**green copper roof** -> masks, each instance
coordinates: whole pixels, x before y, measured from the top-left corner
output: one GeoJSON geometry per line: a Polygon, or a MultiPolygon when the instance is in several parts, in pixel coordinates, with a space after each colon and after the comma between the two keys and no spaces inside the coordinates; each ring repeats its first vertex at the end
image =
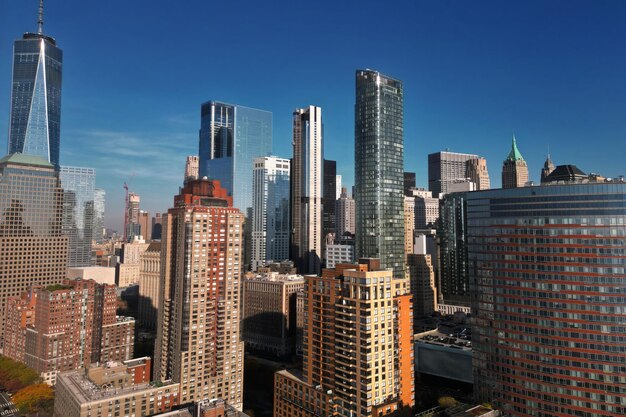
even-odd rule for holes
{"type": "Polygon", "coordinates": [[[519,160],[524,161],[524,159],[521,154],[517,146],[515,136],[513,136],[511,150],[506,159],[506,160],[511,161],[517,161],[519,160]]]}
{"type": "Polygon", "coordinates": [[[15,153],[4,156],[0,161],[0,164],[9,163],[19,164],[44,167],[53,168],[53,165],[43,158],[39,156],[29,155],[18,153],[15,153]]]}

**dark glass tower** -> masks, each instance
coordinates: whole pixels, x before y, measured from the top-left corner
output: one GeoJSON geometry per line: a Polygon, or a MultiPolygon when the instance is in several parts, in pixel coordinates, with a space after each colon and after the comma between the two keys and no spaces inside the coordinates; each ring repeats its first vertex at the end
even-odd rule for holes
{"type": "Polygon", "coordinates": [[[358,257],[380,258],[382,268],[394,268],[394,277],[404,278],[404,200],[403,139],[403,91],[402,82],[371,70],[357,70],[356,75],[355,135],[356,234],[356,249],[358,257]]]}
{"type": "Polygon", "coordinates": [[[39,28],[38,33],[25,33],[22,39],[16,40],[14,44],[12,90],[8,150],[8,154],[20,153],[42,157],[59,169],[62,67],[63,54],[53,38],[43,34],[43,11],[40,3],[39,28]]]}

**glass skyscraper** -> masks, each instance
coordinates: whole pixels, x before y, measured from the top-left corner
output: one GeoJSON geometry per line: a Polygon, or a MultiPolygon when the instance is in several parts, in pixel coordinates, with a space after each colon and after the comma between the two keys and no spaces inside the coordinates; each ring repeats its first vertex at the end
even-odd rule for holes
{"type": "Polygon", "coordinates": [[[372,70],[357,70],[356,75],[355,140],[356,249],[357,257],[380,258],[383,268],[393,268],[395,277],[404,278],[404,210],[403,119],[403,83],[372,70]]]}
{"type": "Polygon", "coordinates": [[[626,415],[626,183],[572,183],[472,192],[466,194],[467,240],[472,308],[472,334],[475,394],[478,401],[488,401],[509,416],[523,417],[584,416],[602,417],[626,415]]]}
{"type": "Polygon", "coordinates": [[[271,155],[272,141],[272,113],[267,111],[213,101],[209,101],[201,105],[201,128],[199,134],[199,178],[206,177],[219,180],[221,184],[233,197],[233,205],[244,213],[248,213],[252,206],[253,176],[253,162],[255,158],[271,155]]]}
{"type": "Polygon", "coordinates": [[[104,189],[96,188],[94,191],[94,211],[93,234],[93,238],[97,243],[101,243],[104,239],[104,226],[105,204],[106,193],[104,189]]]}
{"type": "Polygon", "coordinates": [[[69,237],[68,267],[82,267],[91,265],[91,248],[94,230],[95,206],[95,182],[96,176],[95,169],[89,168],[62,166],[60,170],[61,185],[63,189],[63,234],[69,237]]]}
{"type": "Polygon", "coordinates": [[[17,152],[42,157],[58,168],[59,164],[62,69],[63,54],[53,38],[40,33],[25,33],[22,39],[16,40],[14,44],[12,89],[8,149],[9,154],[17,152]]]}

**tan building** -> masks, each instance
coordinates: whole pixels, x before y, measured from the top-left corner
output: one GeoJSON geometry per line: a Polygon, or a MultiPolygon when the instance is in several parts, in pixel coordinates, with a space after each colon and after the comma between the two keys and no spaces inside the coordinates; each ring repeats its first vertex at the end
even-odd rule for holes
{"type": "Polygon", "coordinates": [[[359,417],[389,416],[398,414],[401,409],[414,406],[414,386],[411,295],[407,293],[408,285],[405,279],[393,279],[393,269],[380,270],[380,261],[376,259],[362,259],[358,265],[341,264],[334,270],[324,269],[321,277],[305,276],[305,287],[306,299],[304,319],[304,356],[302,373],[282,371],[275,374],[274,416],[300,416],[304,417],[341,415],[359,417]]]}
{"type": "Polygon", "coordinates": [[[62,235],[62,203],[63,193],[58,176],[52,165],[42,158],[17,153],[0,158],[0,281],[0,346],[4,335],[6,303],[9,297],[18,297],[33,285],[49,285],[61,283],[65,277],[68,263],[68,238],[62,235]]]}
{"type": "Polygon", "coordinates": [[[135,240],[130,243],[123,243],[119,253],[120,253],[120,261],[116,266],[116,283],[121,289],[129,286],[138,284],[140,279],[141,263],[141,256],[150,245],[143,240],[135,240]]]}
{"type": "Polygon", "coordinates": [[[487,163],[486,159],[482,157],[470,159],[466,161],[466,176],[470,181],[475,183],[476,190],[485,190],[490,189],[490,181],[488,172],[487,167],[487,163]]]}
{"type": "Polygon", "coordinates": [[[232,206],[232,199],[218,181],[204,180],[187,181],[178,196],[174,197],[174,205],[163,218],[160,297],[155,355],[154,380],[170,379],[181,384],[181,403],[217,398],[222,398],[237,409],[242,409],[243,371],[243,359],[244,347],[240,329],[242,305],[243,230],[245,218],[240,211],[232,206]]]}
{"type": "Polygon", "coordinates": [[[115,285],[115,275],[116,273],[115,268],[111,267],[95,266],[90,266],[88,267],[83,267],[69,268],[67,274],[67,279],[82,279],[84,280],[91,279],[101,284],[115,285]]]}
{"type": "Polygon", "coordinates": [[[273,272],[244,280],[243,293],[243,338],[246,343],[246,348],[252,351],[258,351],[278,356],[283,356],[295,353],[295,344],[297,323],[296,314],[297,292],[304,288],[304,278],[299,275],[283,275],[273,272]]]}
{"type": "Polygon", "coordinates": [[[146,416],[168,411],[179,404],[179,384],[166,381],[155,383],[144,381],[136,384],[135,380],[136,376],[128,365],[116,362],[111,362],[104,366],[59,374],[55,390],[54,417],[111,417],[146,416]]]}
{"type": "Polygon", "coordinates": [[[502,188],[511,188],[524,187],[529,180],[528,169],[527,165],[520,152],[517,146],[515,137],[513,137],[511,150],[508,156],[503,162],[502,175],[502,188]]]}
{"type": "Polygon", "coordinates": [[[408,254],[413,253],[413,239],[415,228],[415,197],[404,196],[404,237],[405,255],[408,254]]]}
{"type": "Polygon", "coordinates": [[[138,216],[138,222],[140,226],[140,233],[145,241],[150,241],[152,238],[152,219],[148,211],[140,210],[138,216]]]}
{"type": "Polygon", "coordinates": [[[138,318],[139,324],[142,328],[150,330],[156,330],[157,322],[158,308],[160,300],[159,295],[160,272],[161,256],[161,242],[155,241],[150,243],[146,251],[141,254],[140,259],[139,296],[139,305],[138,318]]]}
{"type": "Polygon", "coordinates": [[[340,196],[336,201],[336,206],[335,210],[336,216],[336,237],[340,239],[347,233],[351,235],[355,234],[356,227],[355,220],[355,203],[354,199],[348,196],[346,187],[342,187],[340,196]]]}
{"type": "Polygon", "coordinates": [[[410,288],[413,299],[413,309],[415,317],[421,317],[430,315],[437,310],[437,291],[435,285],[435,278],[433,266],[431,260],[431,255],[425,254],[409,254],[407,257],[407,269],[410,281],[410,288]]]}
{"type": "Polygon", "coordinates": [[[57,373],[89,366],[93,363],[115,360],[126,360],[132,358],[134,341],[134,318],[116,316],[117,298],[115,285],[99,284],[92,280],[65,280],[63,284],[57,284],[44,287],[34,287],[28,292],[19,297],[10,297],[7,307],[7,339],[11,342],[5,345],[4,355],[24,363],[33,369],[50,385],[55,385],[57,373]]]}
{"type": "Polygon", "coordinates": [[[194,180],[198,179],[199,175],[199,156],[187,156],[186,161],[184,179],[185,182],[189,180],[194,180]]]}

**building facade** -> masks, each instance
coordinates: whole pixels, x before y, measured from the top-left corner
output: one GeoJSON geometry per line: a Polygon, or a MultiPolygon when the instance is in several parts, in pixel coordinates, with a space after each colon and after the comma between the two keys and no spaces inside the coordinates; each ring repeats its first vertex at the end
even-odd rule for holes
{"type": "Polygon", "coordinates": [[[157,319],[159,312],[158,308],[160,303],[160,293],[161,253],[161,243],[154,240],[140,256],[139,265],[140,263],[139,284],[139,302],[138,321],[141,328],[152,330],[156,330],[158,321],[157,319]]]}
{"type": "Polygon", "coordinates": [[[625,218],[626,184],[622,183],[573,183],[497,190],[467,194],[468,249],[472,290],[472,339],[474,351],[474,390],[476,397],[492,403],[509,416],[583,416],[606,417],[626,414],[624,363],[626,348],[623,341],[626,333],[623,323],[626,268],[626,233],[625,218]]]}
{"type": "Polygon", "coordinates": [[[431,256],[427,254],[407,254],[407,266],[410,282],[410,288],[412,297],[414,317],[424,317],[432,315],[437,309],[437,290],[435,284],[435,276],[431,256]]]}
{"type": "Polygon", "coordinates": [[[511,151],[503,163],[502,174],[502,188],[511,188],[524,187],[529,180],[528,167],[517,146],[515,137],[513,137],[511,151]]]}
{"type": "Polygon", "coordinates": [[[450,183],[456,180],[465,180],[467,177],[467,161],[481,158],[477,155],[444,151],[428,154],[428,172],[429,190],[433,193],[433,197],[437,197],[441,194],[445,194],[450,192],[448,188],[450,183]]]}
{"type": "Polygon", "coordinates": [[[466,163],[466,178],[475,183],[476,187],[476,190],[485,190],[490,189],[490,180],[487,167],[487,162],[485,158],[481,157],[478,157],[474,159],[469,159],[466,163]]]}
{"type": "Polygon", "coordinates": [[[243,371],[243,344],[240,328],[242,305],[241,290],[242,286],[243,242],[244,215],[232,205],[232,199],[218,181],[201,179],[187,182],[174,199],[174,205],[163,218],[163,234],[161,242],[161,267],[160,298],[155,355],[154,380],[170,379],[181,384],[180,393],[181,403],[221,397],[238,409],[242,409],[243,371]]]}
{"type": "Polygon", "coordinates": [[[392,267],[396,277],[404,277],[404,172],[403,89],[402,82],[371,70],[356,70],[355,139],[356,237],[356,253],[358,258],[380,258],[384,268],[392,267]]]}
{"type": "Polygon", "coordinates": [[[335,237],[339,239],[343,238],[347,234],[354,236],[356,231],[355,218],[355,201],[347,195],[347,189],[343,187],[339,198],[336,202],[336,230],[335,237]]]}
{"type": "Polygon", "coordinates": [[[199,156],[187,156],[186,161],[184,179],[184,181],[199,179],[199,156]]]}
{"type": "Polygon", "coordinates": [[[104,240],[105,228],[104,224],[105,210],[105,205],[106,193],[104,189],[96,188],[94,190],[94,210],[93,231],[92,236],[95,243],[102,243],[104,240]]]}
{"type": "Polygon", "coordinates": [[[293,117],[293,151],[291,185],[292,219],[291,256],[300,274],[318,274],[321,269],[323,230],[322,214],[323,208],[323,134],[322,108],[314,106],[294,110],[293,117]]]}
{"type": "Polygon", "coordinates": [[[251,262],[253,272],[263,266],[269,261],[281,261],[289,259],[290,220],[290,160],[269,156],[254,159],[253,184],[252,248],[251,262]]]}
{"type": "Polygon", "coordinates": [[[333,242],[326,245],[326,264],[327,268],[335,268],[336,264],[349,263],[355,263],[355,258],[354,241],[345,239],[333,242]]]}
{"type": "MultiPolygon", "coordinates": [[[[12,296],[18,296],[34,285],[44,285],[60,284],[65,277],[67,267],[68,245],[68,238],[62,234],[63,194],[59,178],[52,165],[42,158],[21,154],[13,154],[0,159],[0,268],[0,314],[5,315],[7,299],[12,296]]],[[[4,333],[4,320],[0,320],[0,340],[4,333]]]]}
{"type": "Polygon", "coordinates": [[[60,178],[63,191],[63,234],[67,236],[69,241],[68,252],[68,267],[74,267],[91,266],[91,252],[94,228],[95,210],[95,186],[96,174],[95,169],[88,168],[61,166],[60,171],[60,178]]]}
{"type": "Polygon", "coordinates": [[[323,217],[322,221],[323,225],[323,236],[325,237],[330,233],[336,233],[336,206],[335,206],[337,186],[337,174],[336,161],[323,159],[323,195],[322,199],[323,209],[323,217]]]}
{"type": "Polygon", "coordinates": [[[415,229],[422,229],[434,226],[439,218],[439,209],[440,201],[438,197],[433,195],[431,191],[427,191],[423,189],[414,189],[410,192],[414,199],[414,207],[415,229]]]}

